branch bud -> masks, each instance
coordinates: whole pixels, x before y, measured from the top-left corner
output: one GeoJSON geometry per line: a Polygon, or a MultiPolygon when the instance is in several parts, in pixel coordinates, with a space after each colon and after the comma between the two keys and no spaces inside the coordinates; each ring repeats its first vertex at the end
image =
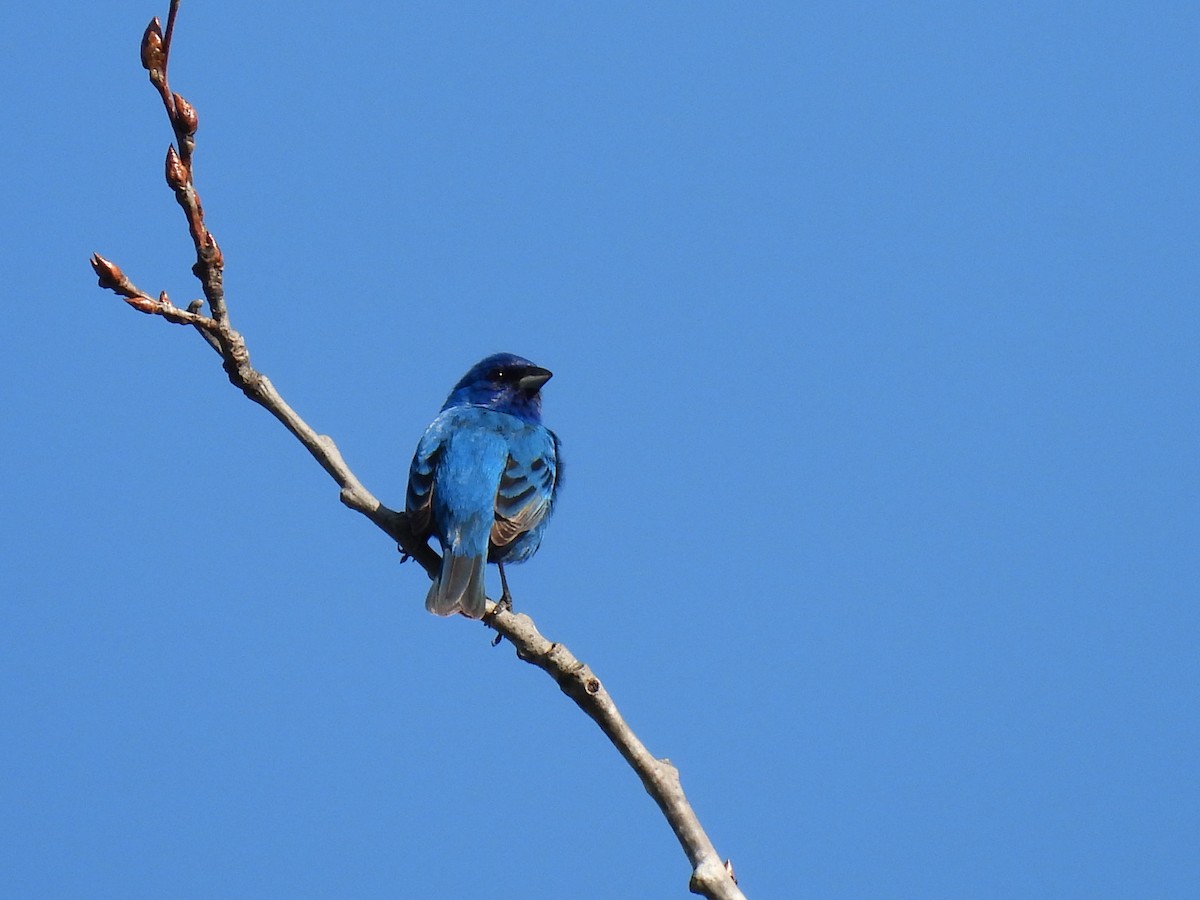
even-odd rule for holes
{"type": "Polygon", "coordinates": [[[177,152],[174,145],[170,145],[167,154],[165,164],[165,175],[168,185],[176,192],[184,190],[188,180],[188,173],[177,152]]]}
{"type": "Polygon", "coordinates": [[[98,283],[101,288],[121,292],[126,278],[121,269],[116,264],[93,252],[90,262],[98,278],[98,283]]]}
{"type": "Polygon", "coordinates": [[[223,254],[211,232],[207,232],[205,238],[205,245],[204,249],[207,260],[212,267],[218,269],[223,269],[223,254]]]}
{"type": "Polygon", "coordinates": [[[155,16],[146,28],[142,38],[140,51],[142,64],[145,69],[151,72],[162,72],[165,62],[164,43],[160,20],[155,16]]]}
{"type": "Polygon", "coordinates": [[[131,306],[139,311],[148,314],[154,314],[159,310],[159,306],[155,300],[146,295],[138,294],[127,296],[126,302],[131,306]]]}
{"type": "Polygon", "coordinates": [[[178,93],[173,93],[173,98],[175,113],[175,122],[185,135],[194,135],[198,126],[198,118],[194,107],[178,93]]]}

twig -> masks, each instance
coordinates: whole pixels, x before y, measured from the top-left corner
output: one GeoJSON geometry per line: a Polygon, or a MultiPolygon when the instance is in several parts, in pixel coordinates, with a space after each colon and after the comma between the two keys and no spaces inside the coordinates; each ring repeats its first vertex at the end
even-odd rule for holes
{"type": "Polygon", "coordinates": [[[175,145],[168,147],[165,164],[166,179],[185,214],[197,257],[192,271],[200,281],[213,319],[221,323],[226,317],[223,283],[223,258],[217,242],[205,224],[202,205],[193,180],[193,155],[198,119],[195,109],[180,95],[171,91],[168,80],[167,69],[179,0],[171,0],[167,33],[164,38],[159,19],[154,16],[143,34],[140,51],[142,64],[162,101],[175,135],[175,145]]]}
{"type": "MultiPolygon", "coordinates": [[[[244,338],[230,323],[223,290],[223,256],[207,225],[193,178],[193,156],[198,119],[190,103],[169,88],[167,70],[179,0],[171,0],[165,37],[156,16],[146,28],[141,45],[141,60],[163,103],[175,134],[175,144],[168,148],[164,176],[184,212],[197,257],[192,272],[200,281],[206,301],[195,300],[184,310],[172,304],[164,290],[156,298],[137,288],[116,264],[95,253],[90,260],[101,287],[115,292],[138,311],[161,316],[172,323],[192,326],[219,353],[230,381],[282,423],[338,484],[342,503],[367,517],[398,544],[399,548],[434,577],[440,569],[440,556],[422,539],[413,533],[406,515],[383,506],[355,477],[331,438],[317,433],[284,400],[266,376],[252,367],[244,338]],[[209,316],[201,313],[207,301],[209,316]]],[[[683,793],[677,769],[667,760],[653,757],[629,727],[597,677],[566,648],[543,637],[528,616],[491,605],[484,622],[513,644],[520,658],[546,671],[581,709],[594,720],[633,769],[664,814],[693,868],[689,890],[715,900],[744,900],[728,861],[722,862],[683,793]]]]}

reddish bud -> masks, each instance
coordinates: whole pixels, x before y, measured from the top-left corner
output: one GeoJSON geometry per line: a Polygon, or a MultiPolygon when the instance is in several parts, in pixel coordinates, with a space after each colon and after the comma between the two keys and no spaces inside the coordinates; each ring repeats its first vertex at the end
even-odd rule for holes
{"type": "Polygon", "coordinates": [[[211,232],[207,232],[205,239],[205,250],[208,261],[213,268],[219,269],[223,269],[223,254],[211,232]]]}
{"type": "Polygon", "coordinates": [[[161,72],[165,64],[164,43],[160,20],[154,16],[143,34],[140,51],[142,66],[150,72],[161,72]]]}
{"type": "Polygon", "coordinates": [[[108,290],[120,291],[125,280],[125,276],[118,266],[97,253],[93,253],[90,262],[98,277],[99,286],[108,290]]]}
{"type": "Polygon", "coordinates": [[[173,145],[169,145],[165,163],[165,175],[168,185],[177,192],[182,190],[186,187],[188,179],[187,171],[173,145]]]}
{"type": "Polygon", "coordinates": [[[159,307],[157,303],[154,299],[144,295],[137,294],[132,296],[127,297],[126,302],[135,309],[148,314],[152,314],[158,311],[159,307]]]}
{"type": "Polygon", "coordinates": [[[175,112],[175,123],[185,135],[194,135],[198,126],[198,118],[194,107],[178,93],[173,93],[173,100],[175,112]]]}

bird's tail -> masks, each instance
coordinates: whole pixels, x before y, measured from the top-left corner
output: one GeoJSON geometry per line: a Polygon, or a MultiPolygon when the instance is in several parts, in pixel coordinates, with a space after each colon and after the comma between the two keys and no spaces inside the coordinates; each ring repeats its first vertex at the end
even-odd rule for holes
{"type": "Polygon", "coordinates": [[[440,575],[432,584],[426,597],[426,607],[429,612],[439,615],[448,616],[460,611],[471,618],[480,619],[485,613],[486,601],[484,573],[486,556],[469,556],[453,555],[448,548],[444,553],[440,575]]]}

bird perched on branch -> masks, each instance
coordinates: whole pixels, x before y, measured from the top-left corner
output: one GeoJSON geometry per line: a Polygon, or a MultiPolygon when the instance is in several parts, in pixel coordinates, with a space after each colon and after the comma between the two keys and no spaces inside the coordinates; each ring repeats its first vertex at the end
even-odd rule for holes
{"type": "Polygon", "coordinates": [[[485,612],[484,562],[498,564],[503,590],[500,603],[512,606],[503,566],[528,560],[538,549],[563,479],[558,436],[541,424],[541,389],[553,373],[513,354],[501,353],[486,357],[471,368],[454,387],[436,419],[428,427],[417,448],[410,469],[405,508],[415,533],[425,538],[436,535],[443,552],[441,571],[428,591],[426,608],[439,616],[460,612],[472,618],[482,618],[485,612]]]}

